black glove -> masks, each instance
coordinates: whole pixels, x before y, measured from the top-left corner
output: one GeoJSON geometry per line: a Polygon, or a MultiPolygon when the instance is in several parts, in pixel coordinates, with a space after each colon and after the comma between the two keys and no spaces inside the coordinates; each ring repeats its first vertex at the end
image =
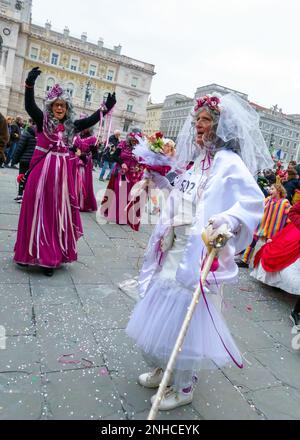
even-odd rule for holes
{"type": "Polygon", "coordinates": [[[92,155],[94,156],[98,153],[98,149],[96,145],[91,145],[90,148],[92,155]]]}
{"type": "Polygon", "coordinates": [[[117,101],[116,102],[116,98],[115,93],[111,94],[109,92],[107,99],[105,103],[106,108],[107,106],[107,112],[105,113],[108,113],[115,105],[117,101]]]}
{"type": "Polygon", "coordinates": [[[36,80],[41,73],[42,73],[39,67],[35,67],[29,72],[26,80],[26,84],[30,86],[34,86],[36,80]]]}
{"type": "Polygon", "coordinates": [[[85,154],[82,154],[80,157],[80,158],[84,164],[87,164],[87,158],[85,154]]]}

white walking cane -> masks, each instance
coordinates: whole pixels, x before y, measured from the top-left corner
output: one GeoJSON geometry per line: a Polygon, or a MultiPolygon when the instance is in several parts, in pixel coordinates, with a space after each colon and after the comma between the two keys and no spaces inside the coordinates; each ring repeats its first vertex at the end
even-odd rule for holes
{"type": "MultiPolygon", "coordinates": [[[[199,285],[194,293],[192,301],[190,305],[178,337],[160,385],[147,420],[155,420],[158,412],[160,403],[163,398],[174,368],[178,354],[181,350],[191,320],[196,307],[199,302],[201,294],[201,285],[199,285]]],[[[202,286],[204,286],[212,265],[220,249],[224,247],[229,239],[233,236],[227,225],[223,224],[218,230],[218,235],[209,243],[207,239],[206,230],[203,230],[202,237],[209,251],[209,254],[201,274],[201,280],[202,286]]]]}

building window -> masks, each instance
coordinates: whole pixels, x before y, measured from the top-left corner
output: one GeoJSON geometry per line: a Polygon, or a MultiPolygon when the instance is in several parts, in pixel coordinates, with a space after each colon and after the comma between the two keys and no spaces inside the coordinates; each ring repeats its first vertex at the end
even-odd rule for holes
{"type": "Polygon", "coordinates": [[[283,141],[282,139],[279,139],[279,145],[282,145],[283,141]]]}
{"type": "Polygon", "coordinates": [[[128,102],[127,107],[127,111],[129,112],[133,112],[134,102],[131,98],[128,102]]]}
{"type": "Polygon", "coordinates": [[[114,71],[112,70],[108,70],[107,75],[107,80],[109,81],[113,81],[114,75],[114,71]]]}
{"type": "Polygon", "coordinates": [[[295,141],[294,146],[295,149],[297,147],[297,143],[295,141]]]}
{"type": "Polygon", "coordinates": [[[133,77],[131,82],[131,86],[136,88],[138,84],[138,78],[137,77],[133,77]]]}
{"type": "Polygon", "coordinates": [[[287,147],[289,147],[290,143],[290,141],[287,141],[287,147]]]}
{"type": "Polygon", "coordinates": [[[30,58],[34,60],[37,60],[38,58],[39,53],[39,49],[35,47],[31,47],[30,58]]]}
{"type": "Polygon", "coordinates": [[[56,65],[58,65],[59,55],[55,53],[52,53],[51,60],[51,64],[58,66],[56,65]]]}
{"type": "Polygon", "coordinates": [[[72,71],[76,71],[78,70],[78,66],[79,62],[78,59],[71,58],[70,67],[70,68],[72,71]]]}
{"type": "Polygon", "coordinates": [[[89,75],[92,76],[96,76],[97,68],[97,66],[92,64],[91,64],[89,68],[89,75]]]}
{"type": "Polygon", "coordinates": [[[129,129],[131,122],[130,120],[125,120],[124,124],[123,129],[124,132],[128,132],[129,130],[129,129]]]}
{"type": "Polygon", "coordinates": [[[73,97],[74,95],[74,88],[75,90],[74,84],[70,83],[67,85],[66,92],[70,95],[68,96],[73,97]]]}
{"type": "Polygon", "coordinates": [[[55,79],[53,78],[48,78],[46,88],[47,93],[49,91],[50,91],[55,84],[55,79]]]}

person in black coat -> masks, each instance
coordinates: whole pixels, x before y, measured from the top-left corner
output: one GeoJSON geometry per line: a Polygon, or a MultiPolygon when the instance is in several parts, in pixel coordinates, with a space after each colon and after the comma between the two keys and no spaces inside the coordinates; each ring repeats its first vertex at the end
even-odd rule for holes
{"type": "MultiPolygon", "coordinates": [[[[29,170],[31,158],[32,158],[36,145],[36,136],[35,129],[32,125],[32,127],[28,127],[26,131],[22,134],[16,150],[13,156],[12,161],[12,167],[19,163],[19,174],[25,174],[29,170]]],[[[23,194],[25,187],[25,183],[21,180],[19,184],[19,189],[17,198],[15,199],[17,202],[21,202],[23,194]]]]}
{"type": "Polygon", "coordinates": [[[102,163],[103,161],[102,169],[100,174],[99,181],[104,181],[104,178],[106,170],[109,169],[109,173],[106,179],[106,180],[110,180],[113,168],[116,162],[116,160],[115,156],[117,148],[114,144],[109,144],[104,150],[102,156],[102,163]]]}
{"type": "Polygon", "coordinates": [[[6,145],[8,144],[9,139],[9,135],[8,126],[4,116],[0,113],[0,166],[1,168],[6,159],[5,153],[4,153],[6,145]]]}
{"type": "Polygon", "coordinates": [[[289,168],[288,171],[288,179],[287,181],[283,183],[283,185],[287,193],[286,199],[287,198],[288,199],[290,203],[292,203],[292,199],[294,195],[296,189],[300,191],[300,182],[299,177],[295,169],[289,168]]]}
{"type": "Polygon", "coordinates": [[[118,147],[119,144],[121,139],[120,138],[121,134],[120,130],[115,130],[113,135],[111,137],[110,135],[109,142],[110,146],[111,144],[115,146],[116,147],[118,147]]]}
{"type": "Polygon", "coordinates": [[[11,162],[15,152],[17,148],[21,137],[23,124],[23,120],[21,117],[17,117],[15,121],[11,124],[10,129],[10,133],[9,148],[7,151],[7,155],[5,164],[6,168],[10,166],[16,168],[11,162]]]}

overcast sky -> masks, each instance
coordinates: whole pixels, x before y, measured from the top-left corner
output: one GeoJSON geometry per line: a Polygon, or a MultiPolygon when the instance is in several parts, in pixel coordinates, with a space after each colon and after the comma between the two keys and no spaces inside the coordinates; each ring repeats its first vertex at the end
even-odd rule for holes
{"type": "Polygon", "coordinates": [[[122,44],[122,54],[136,59],[154,64],[156,73],[152,83],[151,95],[153,103],[163,101],[167,94],[180,93],[193,97],[197,87],[212,83],[217,83],[248,94],[250,100],[267,107],[276,104],[286,113],[300,113],[300,2],[295,0],[127,0],[33,0],[33,23],[44,24],[47,19],[52,22],[52,26],[62,31],[66,24],[70,29],[71,34],[78,35],[86,31],[89,39],[96,42],[102,36],[106,47],[122,44]]]}

